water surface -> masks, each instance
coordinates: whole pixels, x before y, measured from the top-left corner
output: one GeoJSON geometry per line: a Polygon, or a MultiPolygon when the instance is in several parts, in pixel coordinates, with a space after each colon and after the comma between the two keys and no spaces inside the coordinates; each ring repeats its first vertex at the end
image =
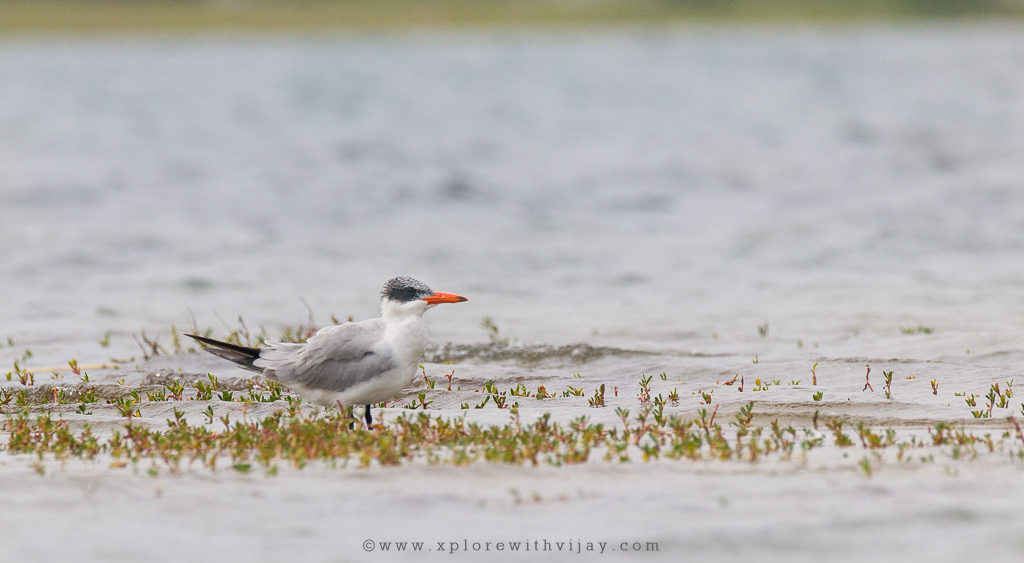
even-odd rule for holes
{"type": "MultiPolygon", "coordinates": [[[[454,367],[465,392],[494,379],[503,389],[514,384],[622,388],[619,404],[633,403],[640,375],[665,373],[655,392],[681,391],[680,413],[693,414],[699,391],[714,388],[724,417],[756,397],[757,412],[805,426],[815,410],[920,433],[937,421],[972,421],[960,392],[983,393],[995,382],[1024,381],[1024,158],[1024,36],[1018,26],[977,25],[961,27],[748,28],[383,35],[135,37],[96,39],[6,38],[0,44],[0,253],[3,263],[0,339],[0,360],[9,365],[31,348],[30,367],[136,358],[121,371],[95,371],[94,378],[142,380],[155,369],[241,376],[216,358],[194,354],[143,360],[130,334],[144,330],[167,343],[171,325],[235,326],[237,315],[272,334],[307,320],[307,303],[317,324],[376,315],[378,288],[393,275],[411,275],[472,300],[429,313],[436,349],[425,366],[434,377],[454,367]],[[897,373],[893,402],[863,390],[865,365],[897,373]],[[782,383],[755,397],[720,384],[738,374],[782,383]],[[511,348],[489,347],[480,321],[491,316],[511,348]],[[817,362],[821,387],[809,386],[810,368],[817,362]]],[[[780,508],[783,520],[818,530],[854,506],[848,521],[883,535],[882,545],[911,549],[897,527],[869,523],[879,497],[903,520],[1006,539],[1018,536],[1024,514],[997,501],[1011,497],[1013,465],[984,487],[949,484],[938,467],[917,480],[900,472],[897,485],[864,485],[846,468],[813,474],[814,499],[827,499],[835,478],[844,492],[809,523],[799,510],[780,508]],[[958,505],[987,500],[1002,508],[958,520],[958,505]]],[[[802,498],[796,477],[779,479],[762,470],[746,491],[715,493],[730,480],[686,465],[693,478],[663,477],[678,494],[703,494],[694,505],[647,491],[653,513],[702,522],[715,506],[749,497],[758,514],[802,498]]],[[[595,505],[635,510],[630,487],[647,478],[640,468],[623,479],[587,469],[579,498],[532,517],[553,526],[554,514],[590,516],[595,505]]],[[[479,524],[509,525],[484,475],[462,498],[431,492],[433,505],[479,524]]],[[[550,409],[560,420],[585,415],[614,424],[614,409],[588,409],[581,400],[555,400],[521,409],[527,419],[550,409]]],[[[778,537],[759,534],[747,548],[718,546],[717,555],[748,549],[781,558],[806,539],[795,529],[778,537]]],[[[680,553],[679,525],[650,516],[642,526],[680,553]]],[[[307,532],[322,545],[342,517],[325,504],[307,532]]],[[[385,472],[364,476],[400,507],[410,498],[385,472]]],[[[751,513],[732,514],[706,531],[724,536],[755,522],[751,513]]],[[[932,536],[930,548],[947,554],[963,548],[963,535],[932,536]]],[[[464,396],[436,394],[433,409],[457,417],[464,396]]],[[[546,477],[505,471],[502,478],[547,491],[546,477]]],[[[359,506],[378,505],[379,495],[346,490],[339,495],[359,506]]],[[[481,408],[473,420],[505,423],[507,412],[481,408]]],[[[988,541],[998,555],[1020,554],[1020,544],[988,541]]],[[[192,511],[206,500],[187,496],[174,505],[192,511]]],[[[384,507],[378,528],[405,514],[384,507]]],[[[229,481],[234,489],[255,490],[262,485],[229,481]]],[[[610,521],[594,529],[610,534],[617,524],[610,521]]]]}

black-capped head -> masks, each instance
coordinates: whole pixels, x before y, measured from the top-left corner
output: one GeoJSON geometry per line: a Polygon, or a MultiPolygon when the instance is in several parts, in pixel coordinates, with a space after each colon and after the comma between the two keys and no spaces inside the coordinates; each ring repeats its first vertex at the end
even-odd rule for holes
{"type": "Polygon", "coordinates": [[[417,300],[433,295],[435,293],[425,284],[411,277],[403,276],[390,279],[384,286],[381,292],[381,299],[404,303],[411,302],[417,300]]]}

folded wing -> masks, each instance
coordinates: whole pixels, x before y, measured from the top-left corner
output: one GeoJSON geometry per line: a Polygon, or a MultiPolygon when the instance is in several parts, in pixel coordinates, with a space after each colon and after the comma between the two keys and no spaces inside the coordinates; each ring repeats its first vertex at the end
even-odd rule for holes
{"type": "Polygon", "coordinates": [[[383,323],[379,318],[366,321],[332,326],[321,329],[304,344],[280,343],[269,343],[262,348],[258,359],[253,362],[255,366],[268,370],[265,374],[285,385],[298,384],[311,389],[340,392],[396,367],[395,360],[383,344],[383,323]]]}

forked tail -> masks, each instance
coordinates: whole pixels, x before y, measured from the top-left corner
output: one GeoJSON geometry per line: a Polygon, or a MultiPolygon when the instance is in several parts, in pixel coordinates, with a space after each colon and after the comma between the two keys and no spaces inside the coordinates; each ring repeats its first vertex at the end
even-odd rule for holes
{"type": "Polygon", "coordinates": [[[262,373],[264,369],[254,366],[254,361],[259,358],[260,353],[260,349],[242,346],[216,340],[192,334],[185,335],[199,342],[205,351],[233,362],[244,368],[257,372],[262,373]]]}

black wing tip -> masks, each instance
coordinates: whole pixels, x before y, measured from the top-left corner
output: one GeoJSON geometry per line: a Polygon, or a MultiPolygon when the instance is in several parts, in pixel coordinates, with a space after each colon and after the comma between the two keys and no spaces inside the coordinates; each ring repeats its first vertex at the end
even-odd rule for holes
{"type": "Polygon", "coordinates": [[[187,333],[185,335],[199,342],[203,347],[207,351],[223,357],[228,357],[216,352],[221,351],[226,351],[238,356],[238,359],[228,358],[237,363],[249,364],[260,356],[260,348],[248,347],[187,333]]]}
{"type": "Polygon", "coordinates": [[[184,335],[189,337],[195,340],[204,345],[216,347],[223,345],[229,345],[228,343],[220,341],[214,340],[214,339],[189,333],[184,333],[184,335]]]}

